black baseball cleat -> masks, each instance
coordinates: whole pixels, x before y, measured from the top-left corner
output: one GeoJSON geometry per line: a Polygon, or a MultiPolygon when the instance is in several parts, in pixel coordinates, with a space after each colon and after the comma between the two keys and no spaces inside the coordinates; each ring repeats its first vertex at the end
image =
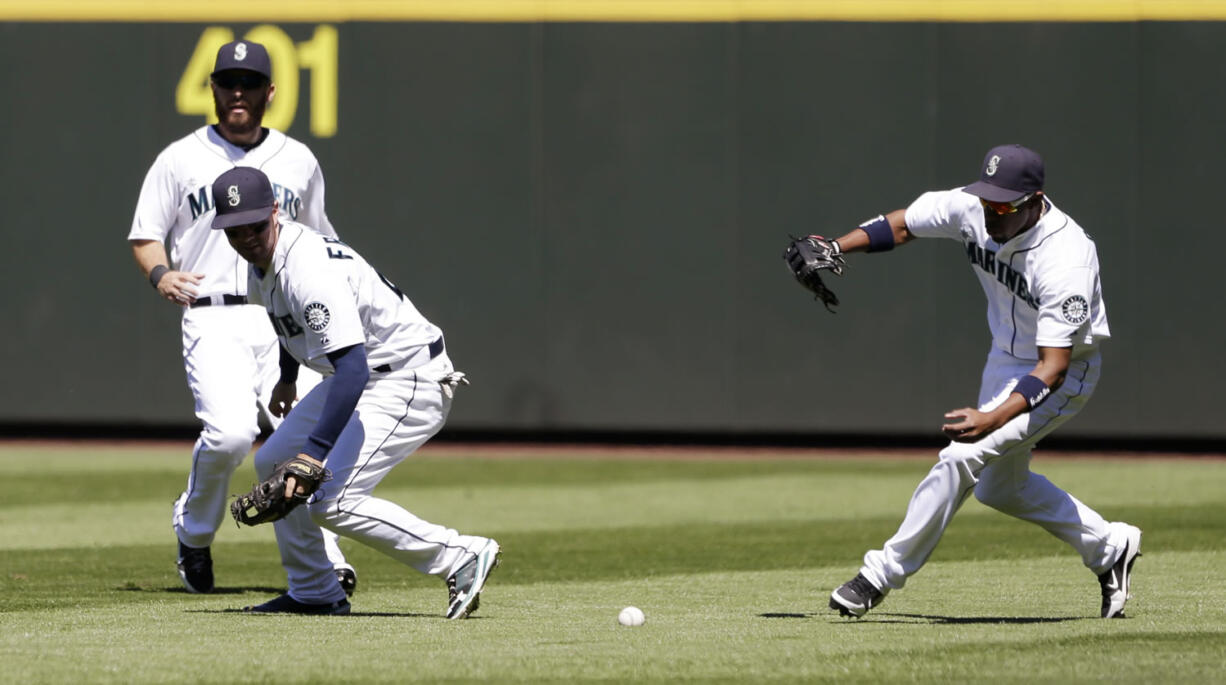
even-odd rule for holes
{"type": "Polygon", "coordinates": [[[1141,530],[1134,526],[1126,525],[1127,540],[1123,551],[1114,565],[1098,577],[1101,587],[1102,599],[1101,618],[1126,618],[1123,610],[1126,603],[1131,598],[1130,589],[1131,571],[1137,557],[1141,556],[1140,550],[1141,530]]]}
{"type": "Polygon", "coordinates": [[[335,568],[336,577],[347,597],[351,597],[356,590],[357,582],[356,570],[349,566],[343,566],[335,568]]]}
{"type": "Polygon", "coordinates": [[[860,618],[871,609],[880,604],[886,594],[876,588],[862,574],[858,575],[832,592],[829,605],[832,610],[837,610],[841,616],[860,618]]]}
{"type": "Polygon", "coordinates": [[[300,602],[294,599],[287,593],[265,603],[258,605],[244,607],[243,611],[251,613],[285,613],[307,615],[346,615],[350,613],[351,605],[347,599],[342,599],[336,602],[320,604],[311,604],[300,602]]]}
{"type": "Polygon", "coordinates": [[[188,593],[211,593],[214,588],[214,579],[211,556],[209,547],[197,548],[189,547],[180,541],[178,558],[176,564],[179,575],[188,593]]]}

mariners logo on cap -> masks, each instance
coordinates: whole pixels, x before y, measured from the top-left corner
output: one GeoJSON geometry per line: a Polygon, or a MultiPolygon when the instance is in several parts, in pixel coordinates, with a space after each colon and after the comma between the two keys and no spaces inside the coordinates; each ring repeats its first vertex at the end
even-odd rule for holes
{"type": "Polygon", "coordinates": [[[312,302],[307,304],[304,310],[306,324],[314,333],[320,333],[326,329],[330,323],[330,313],[327,307],[323,303],[317,302],[312,302]]]}
{"type": "Polygon", "coordinates": [[[236,43],[234,54],[234,60],[242,62],[247,56],[247,45],[242,42],[236,43]]]}
{"type": "Polygon", "coordinates": [[[229,185],[227,192],[228,203],[230,207],[235,207],[240,204],[241,200],[238,187],[237,185],[229,185]]]}
{"type": "Polygon", "coordinates": [[[989,160],[985,172],[986,176],[991,176],[995,175],[998,169],[998,165],[1001,159],[999,155],[993,155],[989,160]]]}
{"type": "Polygon", "coordinates": [[[1088,316],[1089,310],[1088,304],[1085,298],[1079,295],[1073,295],[1064,300],[1061,306],[1062,317],[1071,324],[1079,324],[1085,321],[1088,316]]]}

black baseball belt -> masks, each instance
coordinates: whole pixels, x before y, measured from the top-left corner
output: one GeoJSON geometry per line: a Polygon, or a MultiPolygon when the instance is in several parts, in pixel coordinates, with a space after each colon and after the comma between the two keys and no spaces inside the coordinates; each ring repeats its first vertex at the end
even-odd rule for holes
{"type": "Polygon", "coordinates": [[[420,366],[438,357],[445,350],[443,337],[439,336],[438,338],[414,354],[404,360],[388,364],[382,364],[371,369],[372,372],[379,373],[386,373],[406,367],[413,368],[420,366]],[[428,359],[424,359],[422,352],[428,353],[428,359]]]}
{"type": "Polygon", "coordinates": [[[205,307],[209,306],[242,305],[248,304],[247,297],[243,295],[222,294],[198,297],[195,301],[190,304],[191,308],[205,307]]]}

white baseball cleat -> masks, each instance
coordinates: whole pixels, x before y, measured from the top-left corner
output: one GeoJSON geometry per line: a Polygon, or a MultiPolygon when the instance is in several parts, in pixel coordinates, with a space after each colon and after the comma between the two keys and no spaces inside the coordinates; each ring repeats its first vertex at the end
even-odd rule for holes
{"type": "Polygon", "coordinates": [[[1141,529],[1124,523],[1127,540],[1119,558],[1111,568],[1099,576],[1102,596],[1101,618],[1125,618],[1124,607],[1128,599],[1131,599],[1130,590],[1131,571],[1136,558],[1140,556],[1141,529]]]}
{"type": "Polygon", "coordinates": [[[497,542],[491,539],[486,539],[483,543],[464,564],[446,579],[449,592],[449,603],[446,615],[447,619],[463,619],[475,612],[479,605],[479,595],[489,575],[500,562],[500,547],[497,542]]]}

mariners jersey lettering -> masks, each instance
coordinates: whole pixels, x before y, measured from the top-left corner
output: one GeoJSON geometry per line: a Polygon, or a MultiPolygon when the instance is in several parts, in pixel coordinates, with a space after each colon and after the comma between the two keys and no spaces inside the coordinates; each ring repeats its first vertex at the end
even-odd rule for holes
{"type": "Polygon", "coordinates": [[[365,344],[369,366],[395,365],[406,360],[441,336],[441,330],[424,318],[407,297],[390,281],[380,274],[349,246],[337,240],[319,236],[296,222],[282,221],[270,274],[261,274],[255,266],[249,266],[250,302],[264,306],[282,343],[296,360],[326,376],[335,372],[326,354],[357,344],[365,344]]]}
{"type": "Polygon", "coordinates": [[[1046,212],[1034,227],[999,245],[986,232],[983,210],[978,198],[956,189],[924,193],[906,209],[906,227],[918,237],[944,237],[962,241],[967,257],[987,296],[989,324],[995,346],[1020,359],[1038,359],[1038,347],[1088,347],[1110,336],[1100,281],[1096,246],[1077,223],[1046,199],[1046,212]]]}
{"type": "Polygon", "coordinates": [[[224,232],[210,229],[215,214],[211,186],[218,175],[235,166],[259,167],[270,179],[282,216],[306,224],[316,231],[334,238],[336,234],[324,210],[324,180],[317,160],[305,145],[271,128],[264,141],[249,151],[228,142],[210,126],[205,126],[171,144],[160,154],[147,174],[142,188],[128,240],[168,241],[170,263],[174,269],[206,274],[198,290],[203,295],[228,293],[246,295],[247,265],[229,245],[224,232]]]}

